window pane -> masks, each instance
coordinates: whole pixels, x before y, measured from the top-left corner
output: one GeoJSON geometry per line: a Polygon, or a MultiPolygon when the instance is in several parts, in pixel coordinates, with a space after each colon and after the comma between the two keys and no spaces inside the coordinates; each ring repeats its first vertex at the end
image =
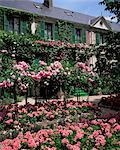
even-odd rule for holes
{"type": "Polygon", "coordinates": [[[45,39],[47,36],[47,39],[52,39],[53,38],[53,34],[52,25],[51,23],[45,23],[45,39]]]}
{"type": "Polygon", "coordinates": [[[14,31],[14,27],[13,18],[9,18],[9,31],[13,32],[14,31]]]}
{"type": "Polygon", "coordinates": [[[20,31],[20,23],[19,18],[14,18],[14,32],[19,33],[20,31]]]}
{"type": "Polygon", "coordinates": [[[80,43],[81,37],[81,29],[75,29],[75,41],[79,41],[80,43]]]}

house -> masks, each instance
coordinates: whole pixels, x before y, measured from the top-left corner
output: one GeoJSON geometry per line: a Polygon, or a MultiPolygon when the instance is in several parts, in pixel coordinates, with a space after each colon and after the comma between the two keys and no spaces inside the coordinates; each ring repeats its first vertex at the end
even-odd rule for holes
{"type": "Polygon", "coordinates": [[[79,42],[90,44],[95,44],[97,45],[101,43],[104,43],[104,38],[107,31],[111,30],[114,32],[119,32],[120,30],[120,24],[115,23],[107,20],[102,16],[96,17],[64,9],[55,7],[53,5],[53,0],[44,0],[43,4],[31,1],[21,0],[0,0],[0,29],[8,32],[12,32],[28,34],[28,33],[37,34],[43,39],[48,40],[66,40],[66,41],[74,43],[79,42]]]}

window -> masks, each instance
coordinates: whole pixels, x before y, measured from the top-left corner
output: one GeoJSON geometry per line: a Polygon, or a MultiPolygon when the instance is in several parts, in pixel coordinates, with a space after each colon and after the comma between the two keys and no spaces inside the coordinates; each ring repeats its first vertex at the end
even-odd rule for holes
{"type": "Polygon", "coordinates": [[[20,33],[20,19],[18,18],[9,18],[8,22],[9,26],[9,31],[13,32],[20,33]]]}
{"type": "Polygon", "coordinates": [[[75,29],[75,41],[77,42],[81,42],[81,29],[75,29]]]}
{"type": "Polygon", "coordinates": [[[50,23],[45,23],[45,39],[53,40],[51,39],[53,39],[53,25],[50,23]]]}
{"type": "Polygon", "coordinates": [[[105,42],[105,35],[101,34],[100,35],[100,44],[104,44],[105,42]]]}

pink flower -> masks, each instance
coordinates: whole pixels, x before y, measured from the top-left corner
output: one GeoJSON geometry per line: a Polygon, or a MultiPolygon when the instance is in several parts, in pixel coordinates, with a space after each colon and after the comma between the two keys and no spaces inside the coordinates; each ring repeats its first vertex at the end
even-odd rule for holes
{"type": "Polygon", "coordinates": [[[14,75],[12,75],[12,79],[15,79],[17,77],[14,75]]]}
{"type": "Polygon", "coordinates": [[[77,130],[77,133],[75,137],[74,136],[74,141],[78,141],[76,140],[79,139],[83,138],[84,134],[85,133],[79,130],[78,132],[77,130]]]}
{"type": "Polygon", "coordinates": [[[37,146],[34,139],[30,137],[28,140],[28,146],[31,148],[35,148],[37,146]]]}
{"type": "Polygon", "coordinates": [[[22,115],[17,116],[20,118],[22,118],[22,115]]]}
{"type": "Polygon", "coordinates": [[[54,119],[54,115],[50,115],[50,118],[53,119],[54,119]]]}
{"type": "Polygon", "coordinates": [[[62,141],[62,144],[68,144],[69,142],[65,137],[62,141]]]}
{"type": "Polygon", "coordinates": [[[1,150],[12,150],[14,149],[10,146],[8,146],[2,145],[1,148],[2,146],[1,150]]]}
{"type": "Polygon", "coordinates": [[[56,143],[53,141],[51,141],[50,144],[53,145],[56,143]]]}
{"type": "Polygon", "coordinates": [[[12,113],[7,113],[7,116],[10,118],[12,118],[12,113]]]}
{"type": "Polygon", "coordinates": [[[12,147],[13,145],[14,150],[16,150],[20,149],[21,144],[20,146],[20,140],[17,138],[16,137],[13,141],[12,147]]]}
{"type": "Polygon", "coordinates": [[[41,66],[47,66],[47,64],[43,61],[40,60],[39,62],[41,66]]]}
{"type": "Polygon", "coordinates": [[[91,68],[87,66],[85,68],[87,72],[90,72],[91,70],[91,68]]]}
{"type": "Polygon", "coordinates": [[[111,118],[108,122],[112,124],[116,123],[116,119],[115,118],[111,118]]]}
{"type": "Polygon", "coordinates": [[[112,137],[112,134],[109,132],[107,132],[106,135],[109,139],[110,138],[112,137]]]}
{"type": "Polygon", "coordinates": [[[114,132],[119,131],[120,131],[120,125],[116,125],[113,129],[113,131],[116,131],[114,132]]]}
{"type": "Polygon", "coordinates": [[[33,112],[31,113],[35,116],[39,116],[38,112],[33,112]]]}
{"type": "Polygon", "coordinates": [[[93,120],[92,119],[91,124],[97,125],[99,123],[95,120],[93,120]]]}
{"type": "Polygon", "coordinates": [[[85,63],[79,62],[75,65],[78,67],[81,67],[79,68],[85,69],[86,67],[85,63]]]}
{"type": "Polygon", "coordinates": [[[20,139],[23,139],[23,133],[21,132],[20,131],[17,137],[20,139]]]}
{"type": "Polygon", "coordinates": [[[32,139],[32,135],[31,134],[30,131],[26,132],[25,136],[23,137],[27,139],[32,139]]]}
{"type": "Polygon", "coordinates": [[[22,112],[26,114],[27,114],[27,110],[24,108],[22,108],[22,112]]]}
{"type": "Polygon", "coordinates": [[[28,115],[30,118],[34,117],[32,116],[34,115],[29,113],[28,115]]]}
{"type": "Polygon", "coordinates": [[[66,137],[71,134],[71,130],[63,130],[59,131],[61,132],[63,137],[66,137]]]}
{"type": "Polygon", "coordinates": [[[12,119],[5,121],[6,124],[10,125],[13,121],[13,119],[12,119]]]}
{"type": "Polygon", "coordinates": [[[99,146],[101,145],[104,146],[106,143],[105,137],[102,135],[98,135],[96,138],[95,142],[97,143],[94,145],[99,146]]]}
{"type": "Polygon", "coordinates": [[[0,83],[0,87],[7,87],[7,81],[5,79],[4,81],[0,83]]]}
{"type": "Polygon", "coordinates": [[[14,121],[14,124],[17,125],[20,123],[18,121],[14,121]]]}

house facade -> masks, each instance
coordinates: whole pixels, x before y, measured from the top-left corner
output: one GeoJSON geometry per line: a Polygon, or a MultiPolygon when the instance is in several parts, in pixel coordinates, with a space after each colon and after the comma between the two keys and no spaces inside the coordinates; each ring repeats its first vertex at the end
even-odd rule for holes
{"type": "Polygon", "coordinates": [[[54,7],[53,4],[53,0],[44,0],[44,4],[30,1],[20,0],[1,0],[0,3],[0,30],[3,30],[9,32],[14,32],[20,34],[37,34],[39,35],[41,39],[48,40],[62,40],[73,43],[85,43],[89,45],[91,44],[94,45],[98,45],[105,42],[105,34],[110,30],[114,32],[120,32],[120,24],[117,24],[113,22],[108,21],[102,16],[97,17],[91,16],[76,12],[60,8],[54,7]]]}

